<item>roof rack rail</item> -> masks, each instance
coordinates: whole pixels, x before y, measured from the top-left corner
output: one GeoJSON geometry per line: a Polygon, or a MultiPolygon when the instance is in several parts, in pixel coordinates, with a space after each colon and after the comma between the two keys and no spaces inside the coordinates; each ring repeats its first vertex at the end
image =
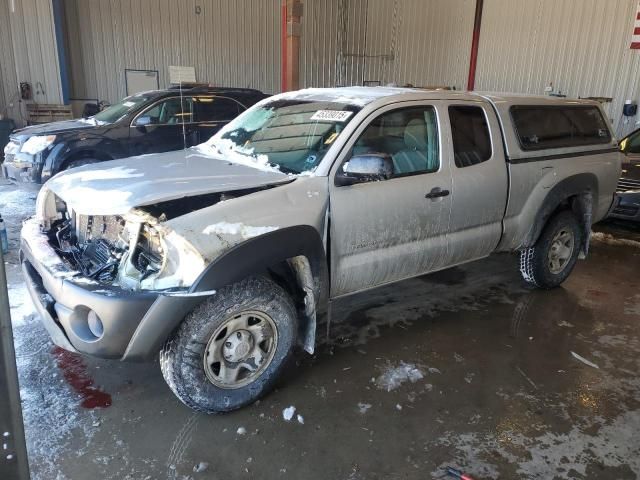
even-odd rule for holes
{"type": "Polygon", "coordinates": [[[189,92],[193,93],[222,92],[227,91],[251,93],[262,93],[260,90],[248,88],[234,87],[228,87],[216,86],[204,83],[184,83],[180,84],[171,84],[169,87],[170,90],[178,90],[182,89],[184,91],[188,90],[189,92]]]}

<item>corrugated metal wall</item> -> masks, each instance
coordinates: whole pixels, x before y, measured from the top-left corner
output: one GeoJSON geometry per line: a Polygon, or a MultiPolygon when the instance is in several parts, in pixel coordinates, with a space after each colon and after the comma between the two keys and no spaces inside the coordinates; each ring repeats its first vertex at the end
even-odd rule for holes
{"type": "MultiPolygon", "coordinates": [[[[162,88],[168,84],[168,65],[195,66],[198,80],[224,85],[256,87],[272,93],[280,89],[280,66],[281,0],[65,0],[73,98],[100,98],[113,102],[125,96],[124,68],[159,69],[162,88]]],[[[542,94],[549,83],[570,97],[599,96],[614,98],[607,108],[620,136],[635,127],[620,118],[625,99],[640,100],[640,52],[628,49],[637,0],[485,0],[476,85],[478,89],[542,94]]],[[[355,85],[367,82],[465,87],[468,69],[475,0],[305,0],[302,21],[301,54],[301,82],[303,86],[355,85]]],[[[62,100],[51,0],[0,0],[0,111],[4,111],[20,81],[30,81],[38,102],[58,103],[62,100]]]]}
{"type": "Polygon", "coordinates": [[[114,102],[125,96],[125,68],[159,70],[161,88],[168,85],[168,67],[172,65],[195,66],[197,80],[227,86],[253,87],[268,92],[277,92],[280,87],[280,49],[281,13],[279,0],[182,0],[67,0],[66,10],[71,60],[72,96],[76,98],[98,98],[114,102]],[[200,14],[196,14],[196,6],[200,6],[200,14]]]}
{"type": "Polygon", "coordinates": [[[402,85],[408,83],[418,86],[446,85],[461,88],[466,84],[475,4],[475,0],[307,0],[304,6],[301,59],[303,86],[361,85],[366,82],[395,83],[402,85]]]}
{"type": "Polygon", "coordinates": [[[9,4],[7,0],[0,0],[0,113],[14,119],[19,115],[17,109],[9,109],[8,105],[14,101],[14,97],[17,91],[17,84],[11,36],[9,12],[9,4]]]}
{"type": "Polygon", "coordinates": [[[35,101],[39,103],[61,103],[62,96],[51,0],[0,0],[0,112],[7,110],[7,114],[19,122],[21,117],[18,107],[17,95],[19,82],[29,82],[32,86],[35,101]],[[8,104],[14,102],[14,109],[8,109],[8,104]]]}
{"type": "Polygon", "coordinates": [[[636,0],[485,0],[478,63],[476,86],[478,90],[506,91],[539,94],[543,94],[545,86],[553,83],[554,88],[571,97],[601,96],[613,98],[613,102],[605,105],[620,137],[635,127],[632,121],[625,124],[620,116],[625,99],[640,100],[640,52],[629,49],[635,16],[636,0]]]}

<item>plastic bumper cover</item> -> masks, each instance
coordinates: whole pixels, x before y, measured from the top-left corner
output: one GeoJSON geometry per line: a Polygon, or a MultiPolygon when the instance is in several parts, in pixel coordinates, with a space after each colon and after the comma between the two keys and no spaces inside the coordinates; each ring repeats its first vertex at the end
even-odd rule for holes
{"type": "Polygon", "coordinates": [[[40,184],[42,168],[43,163],[41,154],[31,155],[23,153],[16,153],[18,154],[7,155],[3,164],[2,163],[3,176],[14,183],[27,184],[40,184]]]}
{"type": "MultiPolygon", "coordinates": [[[[149,310],[159,297],[157,293],[125,291],[116,287],[106,287],[81,276],[67,267],[49,244],[46,235],[42,234],[35,219],[30,219],[23,225],[20,257],[28,290],[45,327],[56,344],[65,349],[104,358],[123,358],[135,331],[149,310]],[[97,316],[101,329],[90,328],[90,316],[94,323],[97,316]]],[[[142,352],[138,352],[138,357],[143,357],[142,352]]]]}

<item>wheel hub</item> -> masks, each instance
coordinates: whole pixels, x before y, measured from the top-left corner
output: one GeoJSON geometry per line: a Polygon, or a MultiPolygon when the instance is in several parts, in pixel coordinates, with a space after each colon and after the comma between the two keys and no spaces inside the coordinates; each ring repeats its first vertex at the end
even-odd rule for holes
{"type": "Polygon", "coordinates": [[[223,358],[229,362],[236,363],[245,360],[254,347],[254,339],[252,334],[246,330],[237,330],[227,337],[224,343],[223,349],[223,358]]]}
{"type": "Polygon", "coordinates": [[[209,381],[218,387],[228,389],[240,388],[250,383],[262,373],[269,365],[273,359],[278,343],[278,333],[273,319],[264,312],[253,310],[247,310],[226,319],[221,324],[211,336],[207,344],[203,358],[204,369],[209,381]]]}
{"type": "Polygon", "coordinates": [[[574,238],[573,233],[569,230],[562,229],[556,233],[552,240],[548,255],[549,267],[551,273],[556,274],[562,272],[572,257],[574,246],[574,238]]]}

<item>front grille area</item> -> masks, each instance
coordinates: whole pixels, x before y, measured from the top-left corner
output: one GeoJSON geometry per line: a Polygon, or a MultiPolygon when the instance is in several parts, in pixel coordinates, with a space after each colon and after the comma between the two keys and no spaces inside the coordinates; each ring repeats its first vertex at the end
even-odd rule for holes
{"type": "Polygon", "coordinates": [[[20,142],[14,139],[10,139],[9,143],[4,147],[4,150],[5,156],[9,156],[13,157],[20,149],[20,142]]]}
{"type": "Polygon", "coordinates": [[[84,243],[93,240],[104,239],[111,243],[116,243],[123,233],[125,222],[123,218],[119,216],[96,216],[76,215],[76,229],[79,243],[84,243]]]}
{"type": "Polygon", "coordinates": [[[624,216],[635,217],[638,213],[640,211],[640,207],[630,206],[617,206],[613,211],[612,213],[618,215],[624,216]]]}
{"type": "Polygon", "coordinates": [[[640,191],[640,180],[633,179],[629,178],[621,178],[618,183],[617,188],[617,192],[622,193],[630,191],[634,191],[636,190],[640,191]]]}

